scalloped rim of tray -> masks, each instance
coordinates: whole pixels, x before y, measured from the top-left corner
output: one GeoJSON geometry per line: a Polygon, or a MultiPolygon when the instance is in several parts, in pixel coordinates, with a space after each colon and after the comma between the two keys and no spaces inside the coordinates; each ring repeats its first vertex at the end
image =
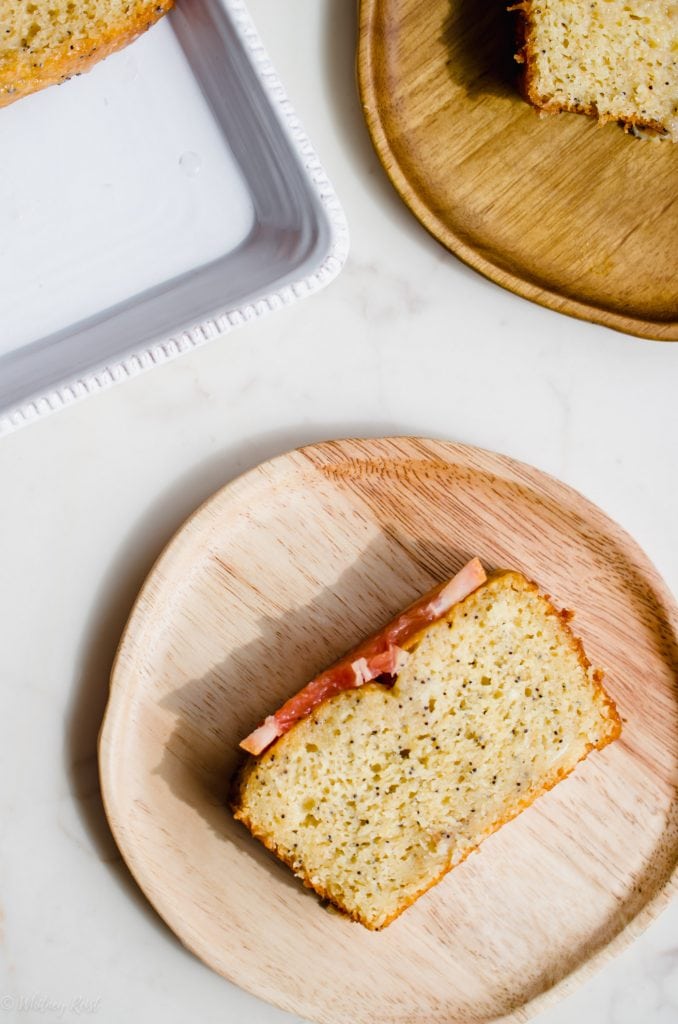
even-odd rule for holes
{"type": "Polygon", "coordinates": [[[221,312],[152,344],[139,347],[119,358],[95,367],[71,381],[62,383],[47,391],[33,395],[14,407],[0,410],[0,437],[79,400],[169,361],[229,332],[234,328],[287,306],[321,289],[335,278],[342,268],[348,254],[349,238],[347,222],[338,198],[271,61],[243,0],[220,0],[231,18],[240,40],[296,151],[308,179],[309,187],[314,190],[327,217],[330,233],[329,246],[321,262],[311,272],[241,305],[227,307],[221,312]]]}

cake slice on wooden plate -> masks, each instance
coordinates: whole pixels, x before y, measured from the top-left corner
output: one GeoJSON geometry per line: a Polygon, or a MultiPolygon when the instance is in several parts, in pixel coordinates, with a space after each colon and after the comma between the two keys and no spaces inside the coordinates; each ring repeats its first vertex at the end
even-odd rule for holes
{"type": "Polygon", "coordinates": [[[435,589],[313,681],[240,744],[251,754],[235,779],[232,803],[235,816],[313,889],[369,929],[382,929],[460,862],[486,838],[566,776],[593,749],[603,747],[619,736],[622,726],[615,707],[568,625],[570,613],[558,611],[538,587],[516,571],[500,571],[487,578],[476,558],[450,582],[435,589]]]}
{"type": "Polygon", "coordinates": [[[26,95],[88,70],[100,60],[131,42],[154,23],[172,7],[173,0],[0,0],[0,106],[6,105],[26,95]]]}
{"type": "Polygon", "coordinates": [[[519,49],[515,59],[524,65],[523,89],[527,99],[538,108],[549,112],[570,111],[596,116],[601,121],[620,121],[627,127],[678,140],[678,4],[673,0],[524,0],[510,8],[519,14],[519,49]]]}

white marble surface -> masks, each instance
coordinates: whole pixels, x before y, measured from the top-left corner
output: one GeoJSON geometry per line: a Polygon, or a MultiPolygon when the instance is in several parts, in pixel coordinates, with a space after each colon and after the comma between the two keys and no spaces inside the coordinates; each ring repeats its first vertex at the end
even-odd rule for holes
{"type": "MultiPolygon", "coordinates": [[[[635,340],[547,312],[491,285],[445,254],[400,206],[369,147],[355,93],[353,67],[355,12],[352,0],[252,0],[252,10],[284,81],[344,203],[352,232],[352,252],[342,277],[318,296],[13,435],[0,443],[0,662],[3,680],[0,722],[0,1022],[94,1019],[100,1024],[125,1020],[184,1024],[186,1020],[273,1023],[294,1020],[221,980],[186,952],[149,909],[124,869],[106,827],[97,791],[95,744],[114,647],[136,591],[163,543],[198,502],[240,470],[300,443],[339,435],[411,432],[456,439],[502,451],[557,475],[586,494],[637,537],[675,591],[678,580],[677,511],[678,347],[635,340]]],[[[675,1024],[678,1020],[678,904],[672,905],[638,942],[565,1001],[541,1016],[542,1024],[675,1024]]]]}

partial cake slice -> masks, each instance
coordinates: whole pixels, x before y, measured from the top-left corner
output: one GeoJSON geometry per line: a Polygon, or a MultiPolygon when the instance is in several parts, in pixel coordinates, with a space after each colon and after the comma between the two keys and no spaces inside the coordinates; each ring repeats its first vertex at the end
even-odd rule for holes
{"type": "Polygon", "coordinates": [[[257,758],[250,757],[235,781],[233,803],[235,816],[322,896],[370,929],[382,929],[490,835],[568,774],[594,748],[602,748],[621,734],[618,713],[568,625],[569,613],[559,613],[535,585],[515,571],[496,573],[469,595],[401,644],[405,652],[396,676],[341,691],[320,702],[257,758]]]}
{"type": "Polygon", "coordinates": [[[57,0],[0,0],[0,106],[4,106],[28,94],[86,71],[100,60],[131,42],[160,18],[172,5],[172,0],[57,0]]]}
{"type": "Polygon", "coordinates": [[[511,8],[520,14],[520,47],[515,59],[524,64],[524,93],[531,103],[547,112],[572,111],[595,116],[602,121],[618,120],[626,125],[678,140],[678,4],[673,0],[524,0],[511,8]]]}

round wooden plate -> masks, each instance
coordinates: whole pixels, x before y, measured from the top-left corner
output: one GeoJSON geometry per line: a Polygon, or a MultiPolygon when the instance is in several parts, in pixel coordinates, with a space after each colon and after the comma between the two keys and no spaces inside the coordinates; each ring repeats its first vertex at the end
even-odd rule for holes
{"type": "Polygon", "coordinates": [[[358,64],[360,90],[367,123],[380,160],[398,192],[424,226],[447,248],[490,279],[522,296],[559,311],[643,337],[660,340],[678,340],[678,270],[676,248],[678,233],[678,144],[636,140],[614,125],[602,127],[581,115],[539,116],[518,96],[512,43],[514,28],[501,0],[361,0],[358,64]]]}
{"type": "Polygon", "coordinates": [[[99,748],[105,809],[120,849],[145,894],[185,945],[221,974],[260,996],[303,1017],[329,1024],[473,1024],[501,1020],[523,1021],[625,945],[665,905],[678,886],[678,696],[676,687],[678,610],[656,572],[633,540],[583,497],[550,477],[502,456],[451,443],[399,438],[328,442],[275,458],[218,491],[179,531],[154,568],[136,603],[118,652],[99,748]],[[372,933],[328,910],[233,819],[225,803],[239,739],[273,708],[348,647],[476,553],[488,568],[513,565],[536,579],[560,606],[577,609],[576,626],[594,663],[607,668],[609,688],[625,721],[622,739],[582,764],[574,775],[485,842],[479,850],[382,933],[372,933]]]}

